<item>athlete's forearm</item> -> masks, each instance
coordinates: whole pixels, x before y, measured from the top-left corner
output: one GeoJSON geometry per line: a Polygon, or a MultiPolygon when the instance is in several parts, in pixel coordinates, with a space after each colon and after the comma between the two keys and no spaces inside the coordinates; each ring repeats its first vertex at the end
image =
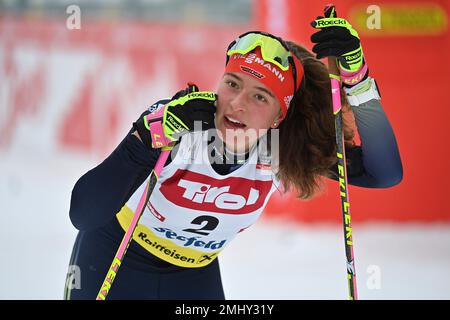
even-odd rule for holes
{"type": "Polygon", "coordinates": [[[394,132],[379,100],[373,99],[356,107],[352,107],[361,141],[362,154],[363,174],[359,176],[349,177],[349,183],[353,185],[372,188],[382,188],[394,186],[402,180],[403,173],[402,164],[394,132]]]}
{"type": "Polygon", "coordinates": [[[96,228],[103,225],[115,217],[115,215],[138,187],[148,177],[156,162],[160,152],[158,149],[149,150],[136,136],[130,133],[113,152],[109,157],[96,167],[89,171],[80,178],[75,185],[72,194],[70,210],[70,217],[73,224],[78,230],[88,230],[96,228]]]}

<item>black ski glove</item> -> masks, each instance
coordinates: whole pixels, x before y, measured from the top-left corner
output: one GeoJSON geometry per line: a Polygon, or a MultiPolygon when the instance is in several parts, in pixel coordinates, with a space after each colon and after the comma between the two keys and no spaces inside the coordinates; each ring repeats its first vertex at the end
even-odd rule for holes
{"type": "Polygon", "coordinates": [[[178,91],[169,103],[151,113],[147,112],[132,125],[136,129],[145,145],[154,148],[160,148],[178,140],[184,134],[195,130],[194,122],[199,121],[199,129],[204,131],[215,127],[214,120],[216,108],[215,103],[217,99],[217,95],[212,92],[199,92],[198,87],[194,84],[189,84],[186,89],[178,91]]]}

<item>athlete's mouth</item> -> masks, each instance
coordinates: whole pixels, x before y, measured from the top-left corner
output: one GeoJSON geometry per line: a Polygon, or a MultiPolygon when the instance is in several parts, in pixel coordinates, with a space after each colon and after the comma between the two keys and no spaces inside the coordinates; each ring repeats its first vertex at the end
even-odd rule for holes
{"type": "Polygon", "coordinates": [[[241,128],[241,129],[246,127],[246,125],[240,121],[230,116],[226,115],[224,115],[225,122],[225,126],[228,128],[233,129],[237,129],[241,128]]]}

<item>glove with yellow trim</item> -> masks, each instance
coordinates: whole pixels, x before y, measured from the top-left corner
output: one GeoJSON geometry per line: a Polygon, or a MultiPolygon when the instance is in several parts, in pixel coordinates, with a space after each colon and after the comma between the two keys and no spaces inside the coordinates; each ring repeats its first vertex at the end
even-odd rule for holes
{"type": "Polygon", "coordinates": [[[133,125],[139,134],[143,143],[149,147],[156,148],[160,148],[178,140],[184,134],[198,129],[204,131],[215,127],[214,119],[216,108],[215,103],[217,99],[217,95],[213,92],[205,91],[199,93],[197,85],[189,84],[187,89],[180,91],[174,96],[170,102],[151,113],[149,112],[145,114],[137,121],[133,125]],[[195,122],[198,122],[195,126],[195,122]]]}
{"type": "Polygon", "coordinates": [[[364,80],[368,77],[368,69],[366,64],[364,58],[359,36],[357,32],[347,20],[342,18],[338,18],[334,6],[329,5],[324,8],[324,17],[320,16],[315,20],[311,22],[311,26],[321,30],[311,35],[311,41],[315,44],[312,50],[317,55],[317,59],[321,59],[327,57],[336,57],[338,65],[344,85],[348,87],[354,86],[364,80]]]}

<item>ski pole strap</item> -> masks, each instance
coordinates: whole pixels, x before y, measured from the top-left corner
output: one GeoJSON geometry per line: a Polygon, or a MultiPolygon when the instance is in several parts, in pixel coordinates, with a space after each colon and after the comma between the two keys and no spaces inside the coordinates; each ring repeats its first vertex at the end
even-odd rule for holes
{"type": "Polygon", "coordinates": [[[343,83],[347,84],[348,85],[355,85],[359,83],[359,82],[363,80],[368,70],[367,64],[363,62],[363,65],[358,71],[354,72],[349,72],[342,69],[340,69],[340,74],[342,78],[343,83]]]}
{"type": "Polygon", "coordinates": [[[166,137],[164,133],[164,129],[162,123],[163,115],[164,117],[165,106],[160,108],[152,113],[148,114],[144,119],[144,123],[146,127],[150,132],[151,137],[152,141],[152,148],[160,148],[168,145],[172,141],[166,137]]]}

